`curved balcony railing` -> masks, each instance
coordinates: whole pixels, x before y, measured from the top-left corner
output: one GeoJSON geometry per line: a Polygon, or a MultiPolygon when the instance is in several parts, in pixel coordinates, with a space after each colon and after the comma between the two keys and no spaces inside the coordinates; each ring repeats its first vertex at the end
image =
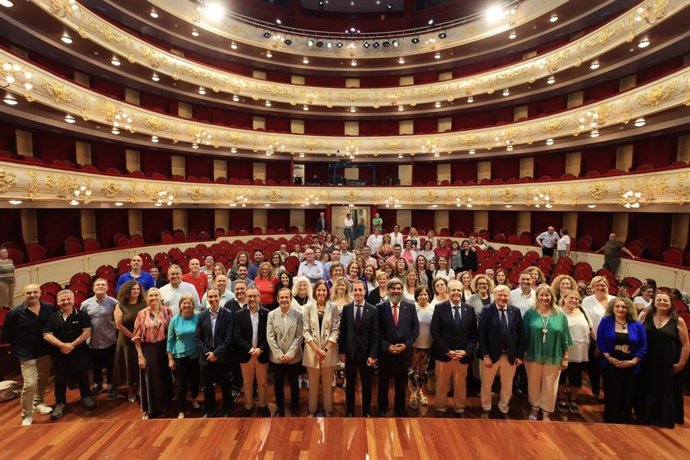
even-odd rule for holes
{"type": "Polygon", "coordinates": [[[276,207],[310,207],[328,205],[376,205],[394,208],[451,209],[463,208],[484,209],[509,208],[515,210],[535,209],[566,210],[647,210],[657,212],[680,212],[687,209],[690,202],[690,168],[686,167],[618,175],[555,181],[521,182],[508,184],[464,185],[365,187],[323,187],[204,183],[149,179],[130,176],[115,176],[11,162],[0,162],[0,199],[24,201],[29,206],[45,206],[68,207],[75,191],[81,188],[83,194],[72,205],[89,207],[120,206],[149,208],[157,206],[248,207],[253,208],[276,207]],[[549,196],[547,207],[544,196],[549,196]]]}
{"type": "Polygon", "coordinates": [[[63,24],[122,58],[146,67],[157,73],[218,93],[293,105],[313,105],[327,107],[366,107],[413,106],[489,94],[556,75],[562,71],[580,66],[632,40],[684,10],[690,4],[683,0],[671,0],[662,3],[652,0],[647,0],[598,29],[557,49],[512,65],[463,78],[429,84],[380,88],[329,88],[272,82],[238,75],[190,60],[159,48],[117,27],[84,7],[66,12],[55,8],[55,1],[35,0],[35,4],[50,13],[63,24]],[[640,17],[639,8],[647,12],[648,20],[635,20],[640,17]]]}
{"type": "Polygon", "coordinates": [[[282,134],[223,127],[197,122],[162,114],[110,98],[47,71],[5,50],[0,50],[3,72],[0,76],[0,84],[11,92],[23,95],[26,99],[81,118],[85,121],[112,126],[114,133],[127,131],[131,134],[142,135],[189,143],[194,147],[204,146],[256,152],[265,151],[269,156],[273,154],[302,153],[333,155],[337,152],[357,152],[357,155],[368,156],[416,154],[433,150],[437,153],[460,152],[472,149],[498,149],[512,151],[514,147],[579,135],[592,130],[591,123],[595,123],[596,133],[607,127],[624,124],[633,120],[689,104],[690,66],[654,81],[593,104],[532,120],[474,130],[418,135],[361,137],[282,134]]]}

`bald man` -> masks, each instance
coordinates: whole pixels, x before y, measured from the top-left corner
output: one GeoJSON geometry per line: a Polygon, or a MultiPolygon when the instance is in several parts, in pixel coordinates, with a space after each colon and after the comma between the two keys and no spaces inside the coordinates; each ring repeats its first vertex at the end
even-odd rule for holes
{"type": "Polygon", "coordinates": [[[189,260],[189,272],[181,276],[182,281],[193,285],[197,292],[199,298],[202,298],[209,287],[208,278],[205,273],[201,271],[200,261],[195,258],[189,260]]]}
{"type": "Polygon", "coordinates": [[[23,382],[21,396],[22,418],[22,425],[31,425],[33,420],[33,412],[36,411],[43,415],[51,414],[52,409],[44,403],[44,396],[51,368],[51,361],[48,355],[48,345],[43,339],[43,330],[45,323],[56,309],[53,305],[40,301],[41,290],[38,284],[29,284],[23,288],[24,303],[8,313],[3,329],[4,334],[3,341],[11,345],[12,352],[19,359],[23,382]]]}

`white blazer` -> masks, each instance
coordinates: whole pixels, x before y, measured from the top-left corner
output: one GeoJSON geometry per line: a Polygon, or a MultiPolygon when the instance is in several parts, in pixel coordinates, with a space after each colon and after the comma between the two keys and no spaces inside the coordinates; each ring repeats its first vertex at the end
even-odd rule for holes
{"type": "Polygon", "coordinates": [[[320,368],[324,368],[336,366],[338,359],[338,341],[340,321],[340,313],[337,304],[327,301],[321,326],[319,324],[316,301],[313,300],[304,305],[303,322],[303,334],[305,342],[304,349],[304,355],[302,363],[305,367],[320,368]],[[325,349],[328,341],[333,342],[331,350],[327,354],[326,359],[322,362],[318,361],[316,352],[314,351],[309,343],[314,342],[319,349],[325,349]]]}
{"type": "Polygon", "coordinates": [[[269,358],[272,363],[281,364],[280,358],[284,355],[288,355],[290,364],[294,364],[299,363],[302,359],[302,352],[303,324],[302,313],[293,308],[289,308],[286,321],[283,320],[280,308],[277,308],[269,313],[267,323],[267,339],[270,350],[269,358]]]}

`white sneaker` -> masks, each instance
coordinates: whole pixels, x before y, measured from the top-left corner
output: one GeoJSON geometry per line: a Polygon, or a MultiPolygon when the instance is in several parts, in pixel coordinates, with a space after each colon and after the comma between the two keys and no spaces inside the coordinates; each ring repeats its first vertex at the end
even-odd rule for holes
{"type": "Polygon", "coordinates": [[[34,407],[34,410],[42,415],[46,415],[50,414],[53,410],[53,409],[45,404],[41,403],[43,404],[39,404],[34,407]]]}
{"type": "Polygon", "coordinates": [[[28,426],[32,425],[32,421],[33,421],[31,417],[23,417],[22,421],[21,426],[28,426]]]}

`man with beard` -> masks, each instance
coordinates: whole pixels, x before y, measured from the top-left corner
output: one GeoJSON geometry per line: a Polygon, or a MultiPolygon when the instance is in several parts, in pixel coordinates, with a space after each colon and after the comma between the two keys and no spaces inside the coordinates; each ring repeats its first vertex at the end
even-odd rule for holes
{"type": "Polygon", "coordinates": [[[412,352],[412,344],[416,339],[419,333],[419,324],[415,304],[402,299],[403,285],[399,279],[394,278],[387,282],[388,299],[376,306],[379,316],[380,354],[379,353],[380,367],[378,389],[378,416],[385,417],[388,407],[388,401],[389,379],[393,377],[395,391],[394,412],[397,417],[407,417],[404,407],[406,398],[406,387],[412,352]]]}

